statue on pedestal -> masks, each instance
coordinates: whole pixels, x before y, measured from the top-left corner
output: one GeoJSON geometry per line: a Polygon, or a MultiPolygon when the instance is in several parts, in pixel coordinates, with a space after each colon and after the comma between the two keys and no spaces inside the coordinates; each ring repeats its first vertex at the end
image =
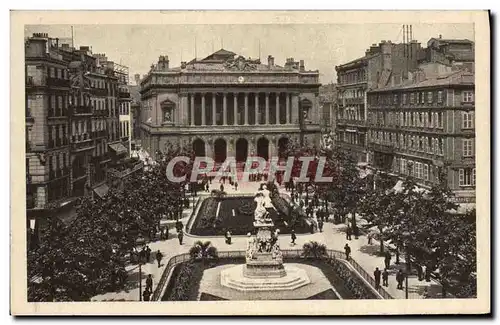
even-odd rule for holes
{"type": "Polygon", "coordinates": [[[260,223],[268,223],[269,219],[268,216],[268,212],[265,206],[265,200],[264,196],[260,193],[258,193],[255,197],[254,201],[257,203],[256,210],[255,208],[254,214],[254,218],[255,222],[260,223]]]}

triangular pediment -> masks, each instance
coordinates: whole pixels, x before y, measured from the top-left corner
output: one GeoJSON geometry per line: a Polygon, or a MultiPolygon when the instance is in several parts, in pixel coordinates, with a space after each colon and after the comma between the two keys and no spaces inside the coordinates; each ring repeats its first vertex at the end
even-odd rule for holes
{"type": "Polygon", "coordinates": [[[225,61],[234,57],[235,55],[236,57],[236,53],[222,49],[221,49],[217,51],[208,56],[201,61],[225,61]]]}

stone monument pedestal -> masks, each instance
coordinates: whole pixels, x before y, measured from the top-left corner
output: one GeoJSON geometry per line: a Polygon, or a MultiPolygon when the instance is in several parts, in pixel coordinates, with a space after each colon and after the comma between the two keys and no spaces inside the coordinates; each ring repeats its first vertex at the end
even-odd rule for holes
{"type": "Polygon", "coordinates": [[[242,291],[262,291],[285,290],[292,290],[300,287],[309,284],[310,280],[306,272],[302,269],[294,267],[286,267],[283,263],[282,255],[278,244],[276,235],[273,235],[272,229],[274,225],[271,219],[265,219],[254,222],[254,226],[257,230],[257,236],[249,241],[247,249],[246,264],[233,267],[221,271],[221,284],[226,287],[242,291]]]}

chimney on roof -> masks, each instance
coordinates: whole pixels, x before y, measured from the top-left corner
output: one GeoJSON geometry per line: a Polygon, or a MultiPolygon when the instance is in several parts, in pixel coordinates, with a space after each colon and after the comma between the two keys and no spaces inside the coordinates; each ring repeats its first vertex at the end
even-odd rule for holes
{"type": "Polygon", "coordinates": [[[182,61],[181,64],[181,69],[186,69],[187,63],[186,61],[182,61]]]}
{"type": "Polygon", "coordinates": [[[64,43],[60,45],[62,46],[61,47],[65,49],[69,48],[69,44],[65,43],[64,43]]]}
{"type": "Polygon", "coordinates": [[[80,51],[88,52],[90,48],[88,47],[90,46],[80,46],[80,51]]]}
{"type": "Polygon", "coordinates": [[[268,68],[270,68],[274,67],[274,57],[270,55],[268,57],[268,68]]]}
{"type": "Polygon", "coordinates": [[[300,60],[299,69],[301,71],[305,71],[305,69],[304,60],[300,60]]]}
{"type": "Polygon", "coordinates": [[[163,56],[163,55],[159,57],[158,64],[158,69],[161,71],[165,71],[169,69],[169,60],[168,56],[163,56]]]}
{"type": "Polygon", "coordinates": [[[439,35],[439,39],[442,39],[442,35],[440,33],[439,35]]]}

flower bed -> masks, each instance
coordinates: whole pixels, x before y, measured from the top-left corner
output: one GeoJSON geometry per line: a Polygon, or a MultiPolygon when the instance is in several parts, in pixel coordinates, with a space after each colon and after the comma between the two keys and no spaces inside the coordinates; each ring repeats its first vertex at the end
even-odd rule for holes
{"type": "MultiPolygon", "coordinates": [[[[237,196],[218,199],[211,197],[206,198],[203,202],[198,212],[193,218],[197,218],[193,221],[193,225],[189,230],[191,234],[199,236],[223,236],[228,229],[234,235],[245,235],[249,232],[254,232],[254,225],[253,227],[255,205],[253,196],[237,196]],[[217,211],[218,203],[221,204],[219,214],[217,217],[217,211]]],[[[293,225],[291,218],[277,211],[272,210],[269,215],[282,235],[290,233],[293,225]]],[[[310,228],[305,225],[295,225],[295,231],[297,234],[310,232],[310,228]]]]}
{"type": "MultiPolygon", "coordinates": [[[[286,258],[285,263],[299,263],[306,264],[318,267],[343,299],[379,299],[363,280],[359,276],[340,261],[333,259],[315,259],[293,258],[286,258]]],[[[174,269],[170,280],[161,301],[196,301],[199,296],[199,286],[202,279],[204,270],[217,265],[232,264],[240,264],[244,263],[244,258],[219,258],[218,262],[210,265],[199,262],[193,262],[189,261],[178,264],[174,269]]],[[[337,299],[330,294],[324,293],[308,299],[337,299]]],[[[206,296],[202,300],[213,300],[206,296]]]]}

